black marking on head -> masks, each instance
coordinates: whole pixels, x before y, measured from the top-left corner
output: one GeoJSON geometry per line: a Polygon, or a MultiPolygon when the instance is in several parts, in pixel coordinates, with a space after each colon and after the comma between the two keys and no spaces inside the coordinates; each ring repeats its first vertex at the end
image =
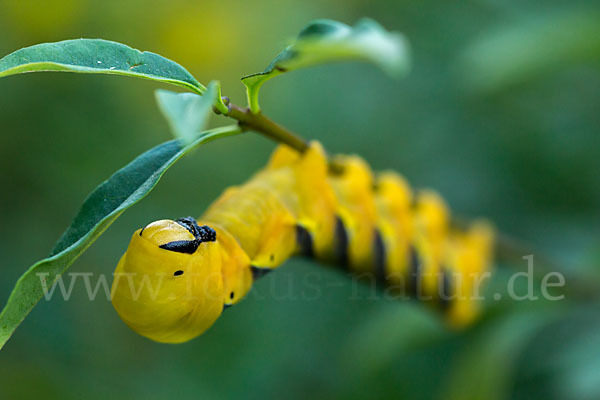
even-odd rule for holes
{"type": "Polygon", "coordinates": [[[231,292],[229,297],[231,298],[229,299],[233,299],[234,297],[234,292],[231,292]]]}
{"type": "Polygon", "coordinates": [[[141,229],[139,235],[141,238],[143,233],[143,232],[145,229],[145,227],[141,229]]]}
{"type": "Polygon", "coordinates": [[[199,226],[196,221],[193,217],[185,217],[174,221],[187,229],[195,238],[201,242],[211,242],[216,240],[216,232],[210,227],[206,225],[199,226]]]}
{"type": "Polygon", "coordinates": [[[299,255],[309,257],[314,257],[312,236],[306,228],[301,225],[296,225],[296,241],[299,251],[299,255]]]}
{"type": "Polygon", "coordinates": [[[262,268],[254,266],[251,266],[251,270],[254,281],[255,280],[264,276],[273,270],[270,268],[262,268]]]}
{"type": "Polygon", "coordinates": [[[439,302],[441,309],[445,311],[449,308],[452,298],[452,293],[453,289],[451,279],[451,272],[446,268],[442,268],[442,276],[440,282],[440,302],[439,302]]]}
{"type": "Polygon", "coordinates": [[[184,227],[195,237],[196,237],[199,230],[199,227],[196,221],[193,217],[189,216],[187,217],[180,218],[175,221],[175,222],[184,227]]]}
{"type": "Polygon", "coordinates": [[[191,254],[195,253],[201,243],[206,242],[211,242],[216,241],[216,232],[211,228],[205,225],[200,227],[192,217],[187,217],[174,221],[187,229],[195,238],[194,240],[182,240],[174,241],[158,246],[162,249],[182,253],[191,254]]]}
{"type": "Polygon", "coordinates": [[[341,266],[345,267],[349,267],[349,258],[348,253],[349,241],[348,234],[343,221],[340,216],[336,216],[336,222],[334,238],[335,245],[334,250],[334,256],[337,261],[341,266]]]}
{"type": "Polygon", "coordinates": [[[380,231],[376,228],[374,232],[373,255],[374,259],[373,260],[376,278],[382,282],[386,282],[386,250],[384,241],[380,231]]]}
{"type": "Polygon", "coordinates": [[[212,242],[216,241],[216,231],[210,227],[206,225],[204,225],[200,227],[199,236],[200,237],[196,238],[202,242],[212,242]]]}
{"type": "Polygon", "coordinates": [[[158,246],[162,249],[175,252],[189,254],[193,254],[197,250],[199,245],[201,242],[197,240],[180,240],[178,241],[174,241],[158,246]]]}
{"type": "Polygon", "coordinates": [[[179,270],[175,271],[173,275],[176,276],[178,276],[183,275],[184,271],[182,270],[179,270]]]}
{"type": "Polygon", "coordinates": [[[412,244],[409,249],[409,266],[408,270],[409,274],[408,279],[408,286],[407,290],[409,294],[417,295],[420,287],[421,277],[421,271],[422,267],[420,257],[416,248],[412,244]]]}

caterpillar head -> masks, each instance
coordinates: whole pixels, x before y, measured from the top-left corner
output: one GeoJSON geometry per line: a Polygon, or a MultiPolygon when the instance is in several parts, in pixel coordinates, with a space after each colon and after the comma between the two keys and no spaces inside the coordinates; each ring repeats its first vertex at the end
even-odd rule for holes
{"type": "Polygon", "coordinates": [[[192,339],[208,329],[221,314],[224,304],[224,294],[221,267],[222,260],[215,231],[207,226],[199,226],[192,217],[175,220],[158,220],[133,233],[128,249],[119,262],[115,272],[112,289],[114,307],[125,323],[138,333],[158,342],[178,343],[192,339]]]}

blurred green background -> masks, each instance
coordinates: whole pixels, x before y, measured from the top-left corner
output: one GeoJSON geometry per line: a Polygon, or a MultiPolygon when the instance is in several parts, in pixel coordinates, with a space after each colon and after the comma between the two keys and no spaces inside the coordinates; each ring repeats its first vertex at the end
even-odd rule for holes
{"type": "MultiPolygon", "coordinates": [[[[111,39],[164,55],[186,66],[202,82],[220,78],[224,92],[237,104],[245,102],[240,76],[262,70],[275,54],[311,19],[325,17],[352,23],[365,15],[408,35],[415,59],[411,74],[403,81],[391,81],[373,66],[358,64],[333,65],[295,72],[265,84],[261,104],[266,114],[308,138],[319,138],[330,152],[359,153],[377,169],[391,168],[403,172],[414,186],[436,188],[459,215],[489,217],[501,230],[530,243],[579,275],[598,272],[600,235],[600,7],[596,1],[470,0],[458,2],[423,0],[186,1],[0,0],[0,55],[37,43],[82,37],[111,39]]],[[[0,399],[43,398],[50,399],[280,398],[533,399],[600,399],[600,317],[597,303],[570,298],[557,302],[490,301],[482,320],[464,332],[448,332],[434,314],[413,303],[373,299],[370,292],[338,272],[307,261],[293,260],[279,271],[260,281],[246,301],[229,310],[206,335],[183,345],[156,344],[135,334],[121,322],[108,300],[89,301],[80,280],[70,301],[41,301],[0,353],[0,399]]],[[[46,256],[87,195],[99,183],[147,148],[171,138],[154,102],[155,82],[116,77],[61,74],[30,74],[0,80],[0,253],[3,259],[0,280],[0,305],[5,301],[18,277],[29,265],[46,256]]],[[[264,164],[274,144],[253,134],[208,144],[172,168],[152,194],[121,217],[73,266],[71,272],[111,273],[134,230],[153,220],[199,214],[226,187],[243,181],[264,164]]],[[[511,270],[499,270],[488,291],[502,292],[511,270]]],[[[213,118],[214,124],[226,123],[222,117],[213,118]]]]}

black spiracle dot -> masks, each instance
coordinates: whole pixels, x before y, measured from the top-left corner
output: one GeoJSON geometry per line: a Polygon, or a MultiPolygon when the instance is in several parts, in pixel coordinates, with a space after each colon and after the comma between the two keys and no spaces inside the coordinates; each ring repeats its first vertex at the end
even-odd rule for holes
{"type": "Polygon", "coordinates": [[[179,270],[175,271],[173,275],[176,276],[178,276],[183,275],[184,271],[182,270],[179,270]]]}
{"type": "Polygon", "coordinates": [[[233,299],[234,297],[234,292],[231,292],[230,295],[230,299],[233,299]]]}

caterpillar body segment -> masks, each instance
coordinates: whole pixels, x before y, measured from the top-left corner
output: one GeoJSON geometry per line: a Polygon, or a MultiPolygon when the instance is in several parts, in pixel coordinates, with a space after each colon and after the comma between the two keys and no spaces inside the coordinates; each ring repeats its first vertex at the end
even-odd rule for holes
{"type": "Polygon", "coordinates": [[[324,262],[338,265],[357,274],[368,274],[397,292],[411,294],[440,308],[451,324],[461,326],[477,317],[477,303],[472,298],[481,276],[489,269],[493,232],[485,222],[478,222],[462,232],[450,227],[448,210],[443,200],[434,192],[425,191],[414,194],[404,178],[393,172],[374,173],[361,158],[354,156],[338,156],[335,161],[344,168],[341,173],[330,173],[326,156],[320,144],[314,141],[303,155],[283,145],[275,150],[267,166],[243,185],[227,189],[197,221],[189,217],[177,221],[165,220],[153,222],[133,235],[127,251],[118,264],[113,285],[113,303],[121,318],[135,331],[153,340],[174,343],[190,340],[208,329],[226,308],[239,302],[250,290],[253,282],[295,255],[309,256],[324,262]]]}

